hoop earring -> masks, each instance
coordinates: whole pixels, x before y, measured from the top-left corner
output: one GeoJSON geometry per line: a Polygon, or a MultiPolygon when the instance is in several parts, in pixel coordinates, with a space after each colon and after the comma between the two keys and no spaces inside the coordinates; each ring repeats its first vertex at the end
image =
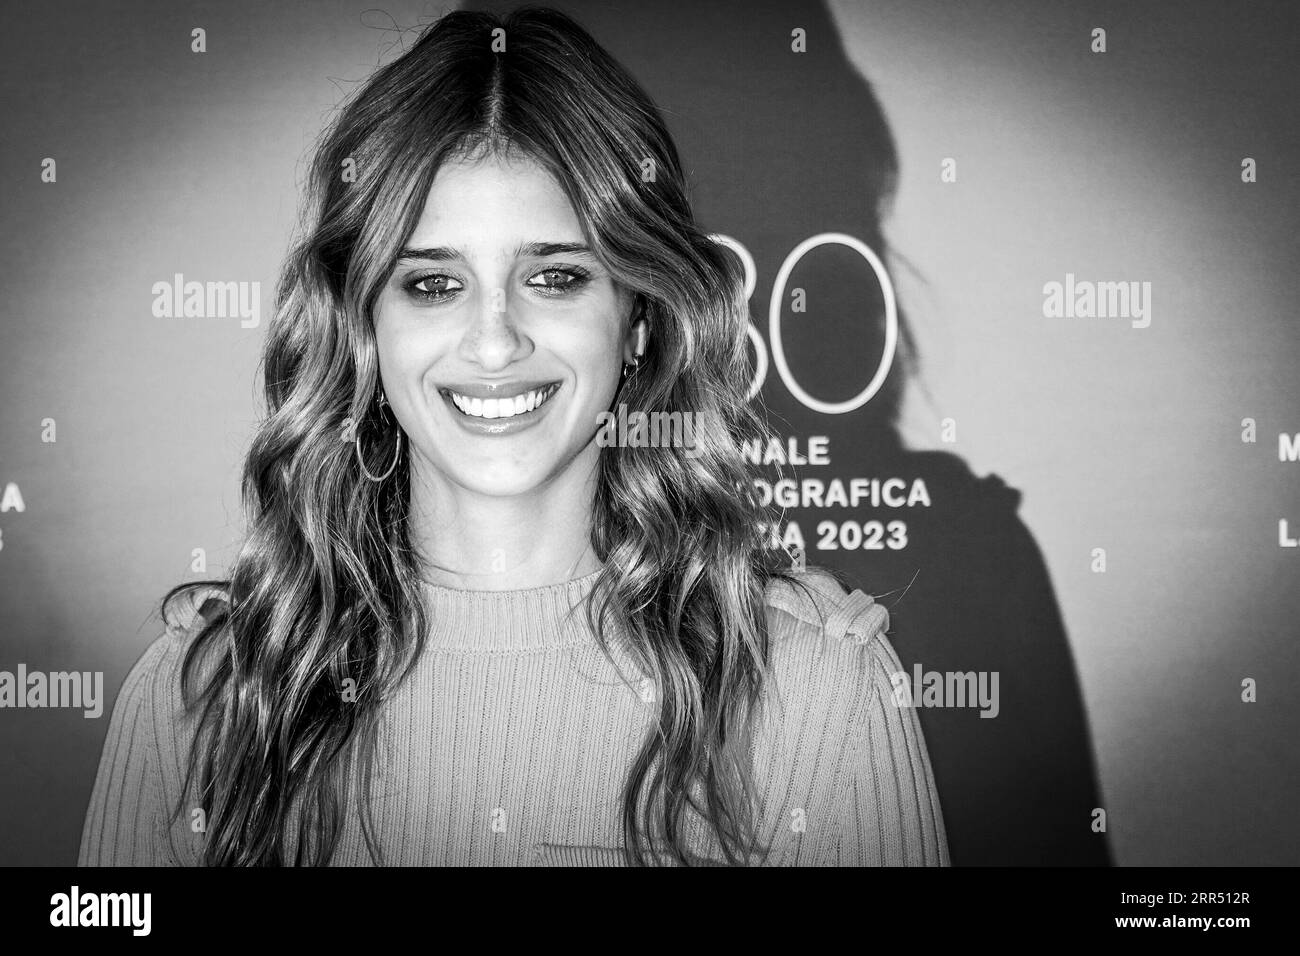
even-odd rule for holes
{"type": "MultiPolygon", "coordinates": [[[[361,448],[362,440],[359,430],[354,441],[354,449],[360,469],[365,478],[372,482],[380,483],[392,475],[396,468],[401,456],[403,432],[398,426],[394,458],[388,470],[382,476],[375,476],[368,471],[361,448]]],[[[386,397],[382,392],[378,404],[382,408],[388,405],[386,397]]]]}
{"type": "Polygon", "coordinates": [[[625,381],[629,376],[629,370],[630,368],[633,375],[639,367],[641,358],[640,355],[634,355],[634,361],[631,363],[624,363],[622,371],[622,377],[625,381]]]}

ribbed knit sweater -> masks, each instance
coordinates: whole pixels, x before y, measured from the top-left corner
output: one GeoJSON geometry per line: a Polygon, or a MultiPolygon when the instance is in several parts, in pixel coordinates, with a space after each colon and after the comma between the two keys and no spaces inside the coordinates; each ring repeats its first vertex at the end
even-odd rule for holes
{"type": "MultiPolygon", "coordinates": [[[[471,591],[431,585],[427,590],[432,622],[428,644],[407,680],[385,706],[371,788],[372,813],[386,865],[622,865],[621,796],[633,757],[656,719],[656,690],[613,640],[613,662],[600,650],[581,610],[568,613],[594,586],[595,573],[561,584],[514,591],[471,591]]],[[[767,688],[755,718],[751,750],[758,805],[758,835],[770,848],[768,865],[949,865],[944,823],[926,748],[914,710],[896,705],[890,676],[903,671],[885,635],[888,612],[860,590],[849,594],[827,574],[810,571],[803,577],[814,597],[786,583],[773,583],[766,593],[773,648],[767,688]]],[[[203,837],[188,806],[172,823],[194,729],[181,704],[180,665],[195,627],[171,630],[151,644],[127,676],[114,708],[83,829],[79,865],[198,865],[203,837]]],[[[355,798],[350,800],[332,865],[370,865],[355,798]]],[[[701,819],[690,817],[686,829],[693,860],[718,861],[722,857],[701,819]]]]}

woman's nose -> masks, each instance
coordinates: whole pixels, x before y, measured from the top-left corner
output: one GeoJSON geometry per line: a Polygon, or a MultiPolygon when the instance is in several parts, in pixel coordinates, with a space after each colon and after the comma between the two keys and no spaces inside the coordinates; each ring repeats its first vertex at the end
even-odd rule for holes
{"type": "Polygon", "coordinates": [[[471,321],[461,341],[461,357],[488,370],[503,368],[527,354],[527,340],[520,328],[514,305],[503,287],[495,287],[485,291],[478,301],[471,321]]]}

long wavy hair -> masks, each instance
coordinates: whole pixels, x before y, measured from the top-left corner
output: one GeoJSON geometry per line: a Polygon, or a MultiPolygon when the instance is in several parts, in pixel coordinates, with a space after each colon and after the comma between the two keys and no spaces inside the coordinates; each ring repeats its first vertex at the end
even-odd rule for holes
{"type": "MultiPolygon", "coordinates": [[[[587,606],[588,618],[606,654],[613,628],[623,635],[635,663],[659,687],[657,718],[630,767],[622,798],[623,849],[630,864],[695,862],[689,817],[696,813],[728,864],[761,859],[749,745],[770,654],[763,591],[779,570],[755,532],[762,514],[739,445],[768,435],[747,401],[747,311],[739,262],[695,224],[677,151],[653,103],[633,78],[569,17],[533,6],[501,17],[464,11],[446,15],[427,28],[409,50],[376,72],[339,112],[314,152],[303,230],[285,264],[263,358],[267,412],[247,455],[242,484],[250,530],[226,580],[189,582],[163,598],[164,621],[183,596],[206,596],[181,676],[188,711],[198,719],[183,793],[195,794],[208,819],[201,861],[208,865],[321,865],[331,861],[354,782],[371,778],[383,704],[416,663],[430,622],[421,587],[423,567],[408,535],[409,469],[396,424],[381,414],[372,308],[413,228],[438,169],[451,158],[522,152],[550,170],[567,193],[591,246],[651,325],[648,352],[616,397],[632,411],[694,411],[695,449],[605,448],[601,452],[591,545],[603,564],[587,606]],[[357,463],[360,449],[373,476],[399,464],[384,481],[366,480],[357,463]]],[[[365,786],[358,786],[364,839],[374,862],[383,863],[365,786]]]]}

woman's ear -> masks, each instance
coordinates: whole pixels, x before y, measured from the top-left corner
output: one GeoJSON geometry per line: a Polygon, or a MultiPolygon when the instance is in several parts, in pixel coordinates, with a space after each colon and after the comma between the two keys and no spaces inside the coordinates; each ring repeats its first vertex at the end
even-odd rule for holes
{"type": "Polygon", "coordinates": [[[629,333],[625,357],[630,364],[639,361],[645,354],[648,338],[648,322],[643,318],[633,323],[629,333]]]}
{"type": "Polygon", "coordinates": [[[627,364],[633,364],[644,356],[648,342],[649,328],[648,319],[644,317],[644,308],[638,304],[633,318],[625,344],[624,353],[624,359],[627,364]]]}

